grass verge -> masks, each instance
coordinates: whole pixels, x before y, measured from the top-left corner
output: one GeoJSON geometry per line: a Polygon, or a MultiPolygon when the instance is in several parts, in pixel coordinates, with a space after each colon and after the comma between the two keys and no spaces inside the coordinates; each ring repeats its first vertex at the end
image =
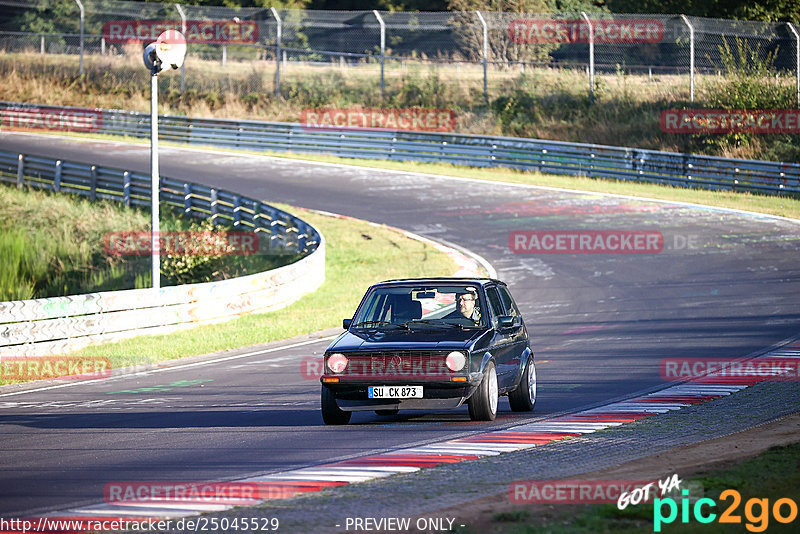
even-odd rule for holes
{"type": "MultiPolygon", "coordinates": [[[[687,505],[688,521],[683,523],[681,501],[677,501],[678,514],[671,523],[662,525],[661,532],[668,533],[780,532],[797,532],[797,504],[800,500],[800,442],[790,445],[771,448],[756,457],[748,459],[728,469],[711,471],[688,480],[702,485],[705,498],[711,499],[717,504],[713,509],[707,504],[702,507],[702,513],[707,517],[710,511],[716,514],[715,520],[707,524],[700,523],[694,517],[694,505],[687,505]],[[788,525],[776,520],[774,508],[776,500],[787,498],[796,504],[794,518],[788,525]],[[720,494],[726,489],[735,489],[741,496],[741,502],[735,503],[732,497],[720,498],[720,494]],[[740,523],[720,524],[720,515],[729,508],[732,518],[738,518],[740,523]],[[759,501],[769,499],[765,508],[759,501]]],[[[614,504],[580,506],[570,506],[568,511],[552,505],[546,512],[533,514],[522,508],[497,514],[493,518],[492,532],[501,534],[568,533],[592,533],[603,532],[626,533],[650,533],[654,531],[654,505],[630,506],[621,512],[614,504]]],[[[790,504],[784,502],[779,513],[784,517],[791,516],[790,504]]],[[[663,506],[663,514],[668,516],[668,506],[663,506]]]]}
{"type": "Polygon", "coordinates": [[[94,202],[70,195],[58,195],[36,190],[18,190],[4,184],[0,186],[0,212],[4,215],[0,221],[0,295],[0,301],[19,300],[85,293],[97,291],[145,287],[142,275],[148,267],[136,258],[128,263],[124,257],[105,254],[104,235],[111,232],[149,229],[149,215],[141,211],[128,209],[119,203],[109,202],[94,202]]]}
{"type": "MultiPolygon", "coordinates": [[[[2,183],[0,187],[0,213],[5,214],[0,223],[0,301],[23,300],[139,288],[151,287],[150,254],[131,254],[114,252],[111,241],[123,241],[123,236],[138,232],[150,235],[150,210],[127,208],[118,202],[108,201],[92,202],[84,197],[28,188],[20,190],[2,183]]],[[[294,255],[252,255],[215,253],[211,254],[162,254],[161,272],[162,286],[211,281],[259,272],[290,263],[296,259],[294,255]]],[[[215,226],[209,221],[191,218],[163,203],[160,217],[162,232],[182,232],[186,238],[204,233],[232,231],[233,227],[215,226]]]]}
{"type": "Polygon", "coordinates": [[[326,265],[326,280],[320,289],[283,309],[264,314],[254,314],[224,323],[199,327],[167,335],[141,336],[127,340],[90,347],[80,351],[80,355],[109,357],[113,368],[215,352],[283,339],[338,326],[343,318],[350,317],[369,285],[382,280],[403,277],[448,276],[456,271],[456,266],[450,257],[427,244],[409,238],[389,228],[351,219],[341,219],[283,205],[274,204],[282,209],[294,213],[320,230],[327,240],[326,265]]]}

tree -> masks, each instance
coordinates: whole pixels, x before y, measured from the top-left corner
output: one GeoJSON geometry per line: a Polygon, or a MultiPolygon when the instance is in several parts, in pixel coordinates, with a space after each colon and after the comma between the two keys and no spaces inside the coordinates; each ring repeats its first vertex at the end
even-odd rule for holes
{"type": "Polygon", "coordinates": [[[612,12],[621,13],[666,13],[683,14],[704,17],[765,21],[776,22],[781,21],[800,22],[800,0],[759,0],[755,2],[751,0],[607,0],[606,5],[612,12]]]}

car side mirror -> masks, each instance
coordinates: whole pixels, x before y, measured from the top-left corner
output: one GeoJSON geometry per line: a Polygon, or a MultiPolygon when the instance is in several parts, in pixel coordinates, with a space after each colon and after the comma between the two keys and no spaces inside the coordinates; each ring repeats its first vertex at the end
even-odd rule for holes
{"type": "Polygon", "coordinates": [[[345,329],[349,329],[349,328],[352,323],[352,319],[343,319],[342,323],[342,327],[345,329]]]}
{"type": "Polygon", "coordinates": [[[511,327],[515,325],[515,316],[504,315],[506,316],[498,316],[498,326],[501,328],[507,328],[511,327]]]}

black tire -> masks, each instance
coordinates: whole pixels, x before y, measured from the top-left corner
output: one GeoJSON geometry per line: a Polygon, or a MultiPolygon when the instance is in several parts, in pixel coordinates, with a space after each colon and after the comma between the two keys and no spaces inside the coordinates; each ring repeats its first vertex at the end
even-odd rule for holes
{"type": "Polygon", "coordinates": [[[484,371],[483,378],[478,388],[468,400],[469,413],[472,420],[477,421],[490,421],[494,420],[496,416],[499,397],[498,390],[496,369],[494,362],[489,362],[484,371]]]}
{"type": "Polygon", "coordinates": [[[344,425],[350,422],[351,416],[351,412],[341,410],[338,406],[335,396],[329,388],[322,386],[321,389],[321,410],[324,423],[328,425],[344,425]]]}
{"type": "Polygon", "coordinates": [[[536,399],[536,376],[535,363],[531,354],[520,378],[517,388],[508,394],[509,404],[512,410],[516,412],[522,412],[533,411],[536,399]]]}
{"type": "Polygon", "coordinates": [[[400,409],[385,409],[381,410],[375,410],[375,414],[382,416],[393,416],[398,414],[399,410],[400,409]]]}

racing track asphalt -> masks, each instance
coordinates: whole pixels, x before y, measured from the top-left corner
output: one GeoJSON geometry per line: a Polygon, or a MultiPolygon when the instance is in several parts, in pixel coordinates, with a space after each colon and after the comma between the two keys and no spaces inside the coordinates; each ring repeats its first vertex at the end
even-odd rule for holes
{"type": "MultiPolygon", "coordinates": [[[[534,416],[512,414],[504,400],[496,423],[472,424],[465,410],[435,413],[415,412],[392,418],[361,412],[348,427],[324,427],[318,409],[319,382],[302,377],[299,359],[324,351],[327,340],[196,366],[164,370],[57,389],[8,396],[0,390],[0,517],[15,517],[102,500],[103,484],[114,481],[214,481],[285,470],[340,458],[503,427],[668,385],[659,377],[659,361],[673,357],[741,357],[800,332],[800,264],[800,224],[786,220],[680,204],[322,164],[240,154],[161,147],[161,176],[198,182],[270,201],[329,211],[395,226],[464,247],[487,258],[517,298],[531,333],[538,363],[539,395],[534,416]],[[513,230],[655,230],[664,234],[665,249],[657,254],[513,254],[507,240],[513,230]]],[[[148,146],[2,132],[0,149],[149,172],[148,146]]]]}

